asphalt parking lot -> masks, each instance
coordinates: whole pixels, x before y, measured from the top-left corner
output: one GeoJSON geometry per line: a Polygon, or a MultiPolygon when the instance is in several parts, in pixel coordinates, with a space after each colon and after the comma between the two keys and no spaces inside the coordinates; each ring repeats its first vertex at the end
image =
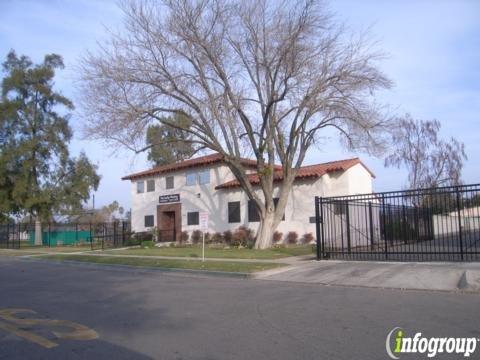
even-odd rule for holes
{"type": "Polygon", "coordinates": [[[422,332],[425,336],[480,337],[480,295],[474,294],[361,288],[191,275],[84,264],[65,264],[0,257],[0,359],[278,359],[388,359],[385,347],[386,335],[395,327],[402,327],[408,333],[422,332]]]}

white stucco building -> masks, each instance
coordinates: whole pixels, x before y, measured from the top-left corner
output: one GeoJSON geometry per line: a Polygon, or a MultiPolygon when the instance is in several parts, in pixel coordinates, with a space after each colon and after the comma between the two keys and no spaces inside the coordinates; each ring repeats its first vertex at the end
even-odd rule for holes
{"type": "MultiPolygon", "coordinates": [[[[254,230],[258,227],[258,215],[248,198],[219,154],[213,154],[159,167],[125,176],[121,179],[131,181],[132,211],[132,229],[136,232],[150,231],[154,227],[165,233],[163,239],[168,240],[174,230],[177,238],[183,230],[190,232],[199,228],[199,219],[202,212],[209,212],[208,231],[212,233],[233,230],[243,225],[254,230]]],[[[301,167],[287,201],[284,218],[277,230],[285,234],[290,231],[296,231],[300,237],[306,233],[315,234],[314,211],[314,196],[338,196],[372,192],[373,173],[358,158],[355,158],[301,167]]],[[[252,169],[251,183],[255,184],[258,179],[253,173],[255,169],[255,161],[244,159],[244,167],[252,169]]],[[[278,187],[274,188],[274,197],[278,192],[278,187]]]]}

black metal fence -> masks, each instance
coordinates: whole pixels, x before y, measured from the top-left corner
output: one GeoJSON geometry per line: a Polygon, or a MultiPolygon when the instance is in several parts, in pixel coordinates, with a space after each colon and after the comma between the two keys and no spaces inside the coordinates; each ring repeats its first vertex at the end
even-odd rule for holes
{"type": "Polygon", "coordinates": [[[130,223],[117,221],[108,223],[42,223],[40,228],[36,228],[35,223],[14,223],[0,224],[0,248],[9,248],[16,249],[20,248],[49,247],[69,246],[74,247],[84,247],[94,249],[117,247],[126,245],[130,239],[132,233],[130,223]],[[41,237],[36,235],[41,233],[41,237]]]}
{"type": "Polygon", "coordinates": [[[317,259],[333,258],[359,260],[424,261],[480,261],[480,184],[377,193],[334,197],[315,197],[317,243],[317,259]]]}

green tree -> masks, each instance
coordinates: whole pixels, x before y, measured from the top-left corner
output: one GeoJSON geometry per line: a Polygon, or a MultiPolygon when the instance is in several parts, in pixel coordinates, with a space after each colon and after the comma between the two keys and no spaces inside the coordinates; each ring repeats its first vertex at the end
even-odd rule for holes
{"type": "Polygon", "coordinates": [[[166,118],[163,123],[149,126],[146,133],[146,141],[149,148],[148,158],[155,166],[159,166],[168,164],[187,159],[191,157],[195,154],[196,150],[191,140],[192,136],[187,132],[180,129],[190,130],[191,122],[184,116],[178,114],[171,117],[166,118]],[[177,127],[168,126],[168,123],[174,123],[177,127]]]}
{"type": "Polygon", "coordinates": [[[0,119],[0,139],[1,143],[0,156],[0,214],[29,214],[38,221],[48,221],[53,214],[76,208],[81,208],[81,204],[89,198],[90,191],[97,188],[100,179],[95,167],[82,152],[77,158],[70,157],[68,145],[72,137],[72,131],[69,125],[70,112],[74,108],[71,101],[53,89],[55,70],[62,69],[64,65],[61,56],[54,54],[46,55],[42,64],[35,64],[26,56],[18,56],[12,50],[3,64],[4,77],[1,82],[0,119]]]}

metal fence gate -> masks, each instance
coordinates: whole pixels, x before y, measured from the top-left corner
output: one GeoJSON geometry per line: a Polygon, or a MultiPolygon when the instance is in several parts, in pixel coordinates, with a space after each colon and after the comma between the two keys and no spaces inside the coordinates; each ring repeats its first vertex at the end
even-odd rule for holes
{"type": "Polygon", "coordinates": [[[69,246],[82,247],[88,247],[94,249],[118,247],[126,245],[132,235],[130,222],[117,221],[106,223],[43,223],[41,227],[42,238],[41,244],[36,244],[35,239],[35,223],[14,223],[0,224],[0,248],[9,248],[16,249],[42,246],[47,247],[69,246]]]}
{"type": "Polygon", "coordinates": [[[339,259],[397,261],[480,261],[480,184],[422,189],[333,197],[315,197],[317,248],[317,259],[335,258],[339,259]]]}

